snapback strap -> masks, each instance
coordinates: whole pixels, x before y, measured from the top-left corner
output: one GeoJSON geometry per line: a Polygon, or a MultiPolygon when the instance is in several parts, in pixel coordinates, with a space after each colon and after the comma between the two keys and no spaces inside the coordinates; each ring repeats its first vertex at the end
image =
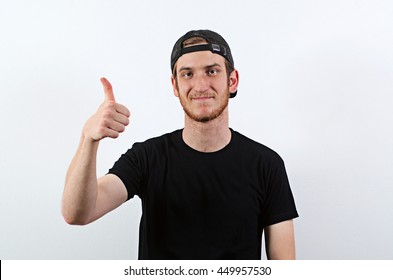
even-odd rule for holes
{"type": "Polygon", "coordinates": [[[199,45],[196,45],[184,48],[181,49],[181,55],[193,52],[203,51],[207,51],[207,50],[221,55],[225,57],[226,57],[227,53],[226,52],[226,48],[216,44],[203,44],[199,45]]]}

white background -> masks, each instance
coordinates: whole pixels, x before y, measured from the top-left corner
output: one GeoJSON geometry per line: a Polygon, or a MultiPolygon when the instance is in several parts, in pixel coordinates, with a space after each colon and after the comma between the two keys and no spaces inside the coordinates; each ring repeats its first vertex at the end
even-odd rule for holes
{"type": "Polygon", "coordinates": [[[120,139],[103,141],[99,149],[98,174],[104,175],[116,159],[136,141],[140,141],[183,127],[183,112],[171,90],[169,58],[174,41],[190,29],[208,28],[219,32],[229,42],[240,77],[239,95],[230,101],[230,127],[274,149],[284,158],[300,216],[295,222],[298,259],[393,259],[393,130],[393,2],[373,0],[287,1],[270,0],[158,1],[80,0],[56,1],[0,0],[0,118],[1,122],[0,157],[0,259],[137,259],[140,201],[135,198],[93,224],[84,227],[70,226],[63,221],[60,211],[60,203],[66,170],[78,144],[82,125],[105,98],[98,78],[105,76],[112,82],[117,100],[132,110],[132,122],[120,139]]]}

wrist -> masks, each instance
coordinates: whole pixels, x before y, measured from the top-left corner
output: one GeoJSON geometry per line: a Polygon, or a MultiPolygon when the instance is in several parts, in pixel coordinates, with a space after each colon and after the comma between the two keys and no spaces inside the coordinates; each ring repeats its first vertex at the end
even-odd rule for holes
{"type": "Polygon", "coordinates": [[[96,146],[98,147],[100,140],[97,140],[87,134],[86,135],[83,131],[82,133],[81,138],[81,144],[84,145],[92,146],[96,146]]]}

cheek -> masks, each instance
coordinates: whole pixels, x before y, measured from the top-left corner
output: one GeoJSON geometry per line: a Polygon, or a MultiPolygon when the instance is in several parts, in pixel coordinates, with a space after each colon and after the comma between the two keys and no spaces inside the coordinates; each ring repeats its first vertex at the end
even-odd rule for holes
{"type": "Polygon", "coordinates": [[[179,83],[181,84],[177,84],[177,88],[179,95],[184,95],[188,93],[190,91],[191,87],[185,83],[179,83]]]}

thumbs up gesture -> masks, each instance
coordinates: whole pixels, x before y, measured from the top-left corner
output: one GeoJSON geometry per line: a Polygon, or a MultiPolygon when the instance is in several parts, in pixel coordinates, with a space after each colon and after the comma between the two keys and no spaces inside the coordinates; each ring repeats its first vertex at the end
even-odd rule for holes
{"type": "Polygon", "coordinates": [[[125,128],[129,123],[130,112],[126,107],[120,104],[116,103],[113,91],[112,86],[109,81],[105,78],[101,78],[101,83],[102,83],[105,96],[105,100],[100,106],[95,114],[89,118],[85,125],[83,129],[83,136],[87,139],[94,141],[99,141],[107,137],[113,138],[117,138],[121,132],[125,131],[125,128]]]}

